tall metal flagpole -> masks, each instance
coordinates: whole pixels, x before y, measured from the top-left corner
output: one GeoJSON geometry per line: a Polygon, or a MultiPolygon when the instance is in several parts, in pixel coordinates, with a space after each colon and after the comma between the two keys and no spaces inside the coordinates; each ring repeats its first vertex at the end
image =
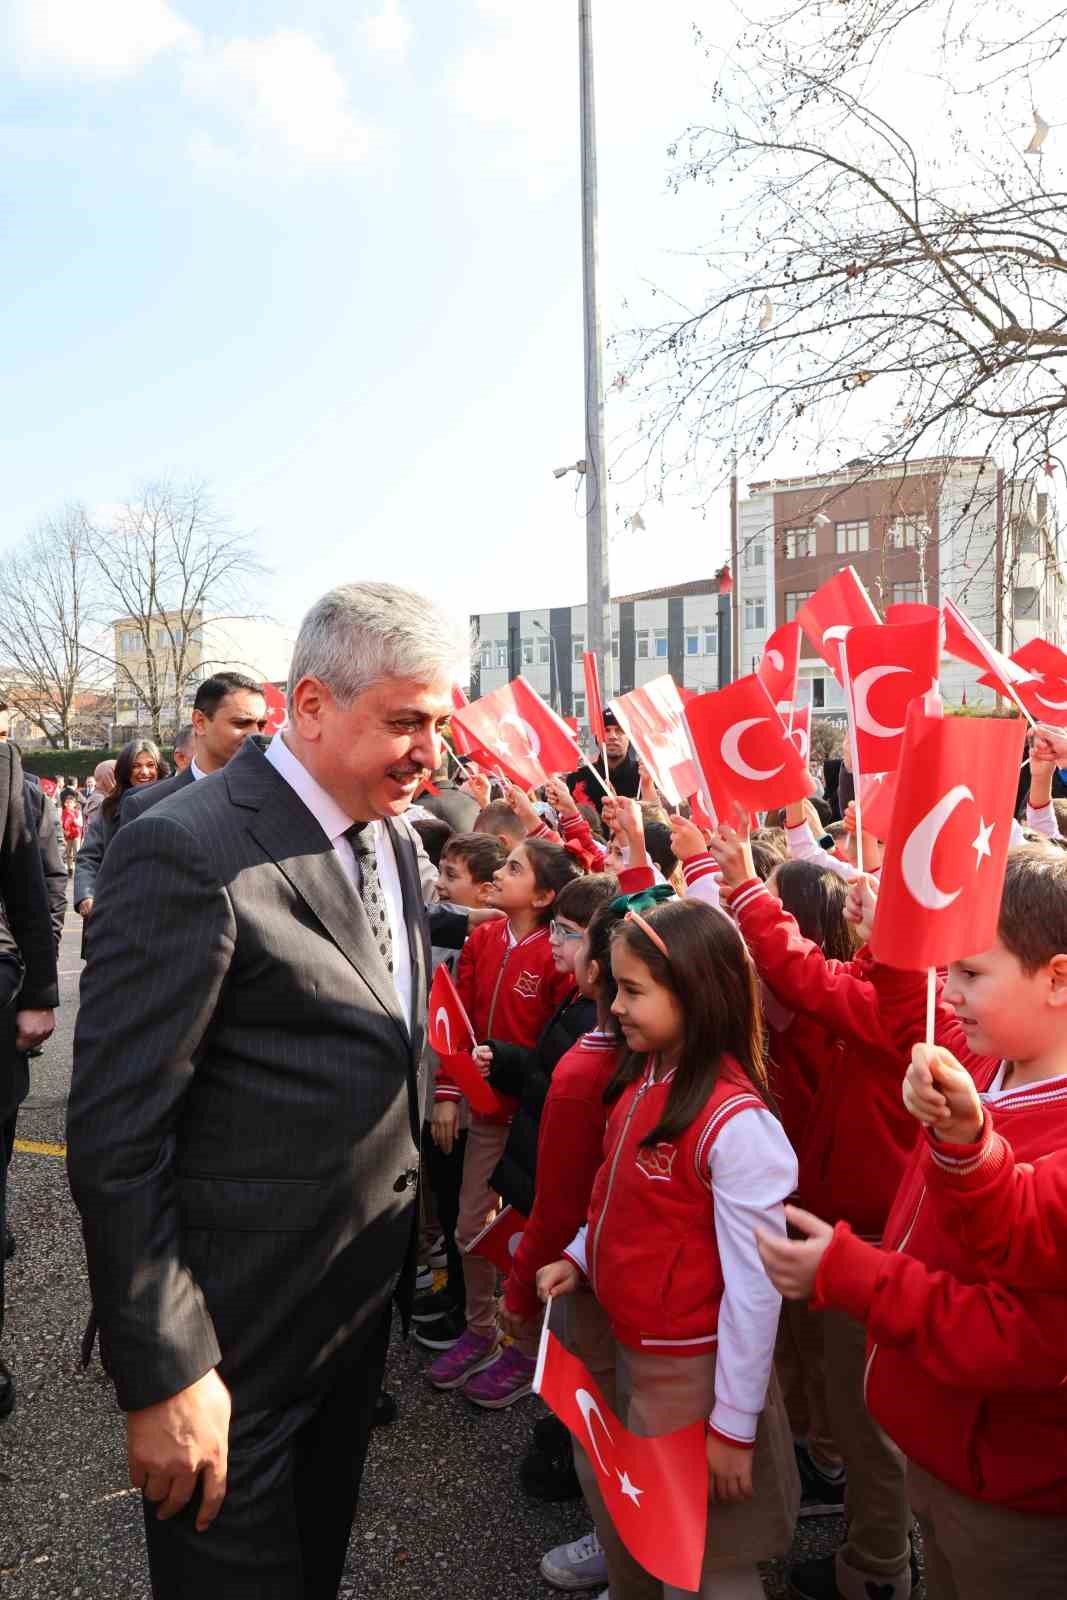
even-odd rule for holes
{"type": "Polygon", "coordinates": [[[607,490],[605,458],[601,334],[597,294],[597,178],[591,0],[579,0],[582,226],[585,382],[585,464],[587,567],[587,647],[596,657],[605,702],[611,697],[615,687],[612,675],[610,593],[607,530],[607,490]]]}

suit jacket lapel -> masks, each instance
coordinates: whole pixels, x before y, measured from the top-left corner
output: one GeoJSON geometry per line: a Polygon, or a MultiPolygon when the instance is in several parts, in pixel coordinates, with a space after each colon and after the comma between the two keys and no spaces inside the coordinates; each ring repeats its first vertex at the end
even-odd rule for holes
{"type": "Polygon", "coordinates": [[[264,762],[273,782],[249,828],[256,837],[403,1034],[406,1044],[410,1037],[407,1021],[402,1015],[393,981],[374,941],[363,903],[344,871],[329,840],[294,791],[264,762]]]}
{"type": "Polygon", "coordinates": [[[412,1001],[411,1034],[412,1051],[416,1061],[421,1058],[428,1002],[428,972],[430,961],[429,938],[415,849],[410,838],[394,821],[386,823],[397,865],[403,897],[404,914],[411,964],[411,985],[412,1001]]]}

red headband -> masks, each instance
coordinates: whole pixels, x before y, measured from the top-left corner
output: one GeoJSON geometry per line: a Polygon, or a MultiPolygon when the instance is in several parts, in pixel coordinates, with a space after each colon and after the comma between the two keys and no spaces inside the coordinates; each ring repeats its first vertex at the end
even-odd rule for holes
{"type": "Polygon", "coordinates": [[[667,947],[663,939],[641,914],[631,908],[626,914],[626,920],[634,922],[668,961],[670,959],[667,947]]]}

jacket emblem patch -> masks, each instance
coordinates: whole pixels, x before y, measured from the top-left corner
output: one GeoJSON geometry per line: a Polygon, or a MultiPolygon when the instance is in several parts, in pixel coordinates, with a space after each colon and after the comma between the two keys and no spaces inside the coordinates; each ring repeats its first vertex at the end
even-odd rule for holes
{"type": "Polygon", "coordinates": [[[514,988],[515,993],[526,999],[534,999],[538,995],[543,975],[523,969],[520,973],[515,983],[514,988]]]}
{"type": "Polygon", "coordinates": [[[670,1181],[673,1165],[677,1155],[677,1148],[672,1144],[661,1142],[653,1147],[640,1147],[636,1159],[636,1166],[650,1179],[656,1181],[670,1181]]]}

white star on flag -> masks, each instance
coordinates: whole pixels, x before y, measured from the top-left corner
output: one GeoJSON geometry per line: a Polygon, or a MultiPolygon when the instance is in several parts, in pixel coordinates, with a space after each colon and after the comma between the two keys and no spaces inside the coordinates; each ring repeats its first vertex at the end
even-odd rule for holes
{"type": "Polygon", "coordinates": [[[618,1468],[614,1468],[619,1479],[621,1492],[633,1501],[634,1505],[640,1509],[639,1498],[644,1491],[633,1484],[629,1477],[628,1472],[624,1471],[620,1472],[618,1468]]]}
{"type": "Polygon", "coordinates": [[[989,841],[996,822],[986,825],[983,816],[980,820],[979,832],[972,845],[976,853],[976,871],[980,865],[983,857],[988,857],[992,854],[989,841]]]}

